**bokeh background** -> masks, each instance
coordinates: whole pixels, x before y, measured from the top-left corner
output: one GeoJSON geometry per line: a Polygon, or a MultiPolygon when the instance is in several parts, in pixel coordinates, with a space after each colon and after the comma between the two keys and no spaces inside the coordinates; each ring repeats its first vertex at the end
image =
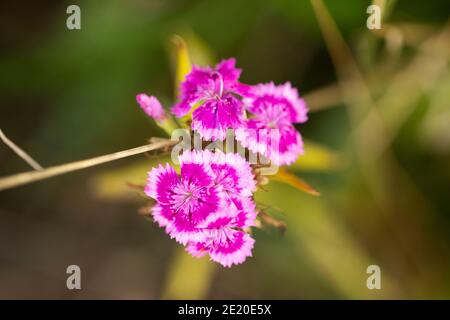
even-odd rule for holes
{"type": "MultiPolygon", "coordinates": [[[[2,1],[0,15],[0,128],[45,167],[113,152],[145,144],[150,137],[165,135],[135,104],[135,94],[142,91],[158,96],[168,107],[174,100],[175,46],[171,39],[175,33],[184,38],[192,58],[198,64],[216,63],[221,58],[236,56],[245,83],[292,81],[310,105],[310,121],[298,127],[306,142],[306,154],[290,170],[321,193],[317,197],[299,190],[297,179],[290,183],[274,179],[256,195],[258,204],[271,216],[287,224],[285,233],[270,225],[254,231],[256,242],[254,256],[242,265],[227,270],[207,260],[191,258],[155,224],[137,213],[146,200],[126,183],[142,183],[155,160],[142,155],[17,188],[0,192],[0,298],[124,299],[196,298],[255,299],[380,299],[450,298],[450,67],[450,33],[448,0],[374,2],[383,8],[382,30],[368,30],[366,25],[368,1],[242,0],[197,0],[113,1],[2,1]],[[82,269],[82,291],[66,289],[66,268],[73,263],[82,269]],[[66,30],[66,7],[71,4],[80,5],[82,30],[66,30]],[[375,263],[382,271],[382,290],[368,290],[366,268],[375,263]]],[[[0,176],[31,170],[9,148],[0,144],[0,176]]]]}

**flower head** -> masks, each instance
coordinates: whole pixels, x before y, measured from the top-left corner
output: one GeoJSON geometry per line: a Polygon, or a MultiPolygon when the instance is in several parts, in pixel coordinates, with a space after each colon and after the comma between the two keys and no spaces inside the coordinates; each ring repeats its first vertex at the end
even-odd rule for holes
{"type": "Polygon", "coordinates": [[[253,88],[253,96],[244,100],[250,115],[249,119],[245,121],[244,126],[236,130],[236,138],[243,146],[256,153],[259,153],[267,157],[277,165],[291,164],[296,160],[299,155],[303,153],[303,142],[300,135],[293,125],[296,122],[305,122],[307,119],[307,110],[306,105],[302,99],[298,97],[298,91],[288,83],[278,86],[271,83],[258,85],[253,88]]]}
{"type": "Polygon", "coordinates": [[[173,238],[183,244],[194,239],[202,240],[202,230],[197,226],[201,223],[204,222],[209,215],[216,212],[220,206],[220,197],[218,188],[214,185],[212,173],[208,167],[199,163],[181,164],[181,173],[180,177],[168,163],[164,168],[161,164],[158,168],[154,168],[149,174],[148,183],[145,189],[145,193],[149,196],[155,199],[157,203],[153,209],[153,217],[160,225],[166,228],[166,232],[173,238]]]}
{"type": "Polygon", "coordinates": [[[255,85],[251,89],[251,94],[244,98],[244,102],[250,112],[255,113],[260,113],[266,106],[269,103],[273,105],[280,105],[287,115],[286,119],[292,123],[303,123],[307,121],[307,107],[305,101],[299,97],[298,90],[294,87],[291,86],[290,81],[280,85],[275,85],[273,82],[255,85]]]}
{"type": "Polygon", "coordinates": [[[221,191],[228,196],[237,195],[248,197],[252,195],[256,188],[254,177],[250,165],[243,157],[238,154],[233,153],[213,152],[206,150],[200,151],[186,151],[180,156],[179,160],[183,165],[190,164],[202,164],[210,168],[212,173],[215,184],[221,187],[221,191]]]}
{"type": "Polygon", "coordinates": [[[193,113],[192,128],[197,131],[206,140],[221,140],[225,139],[227,128],[235,129],[243,122],[243,102],[234,95],[244,95],[249,93],[249,87],[238,82],[241,71],[240,69],[235,68],[235,58],[230,59],[221,61],[215,68],[194,66],[191,72],[187,75],[185,80],[181,85],[181,91],[180,102],[173,107],[172,111],[178,118],[186,115],[194,106],[198,106],[193,113]]]}
{"type": "Polygon", "coordinates": [[[254,241],[243,229],[254,226],[257,213],[251,196],[255,189],[255,181],[249,165],[242,157],[236,154],[218,152],[214,153],[207,150],[200,151],[185,151],[180,157],[181,174],[179,176],[170,165],[155,167],[149,174],[148,183],[145,189],[145,193],[157,201],[152,211],[154,219],[160,226],[165,228],[168,234],[182,244],[188,244],[188,251],[197,256],[207,251],[212,259],[226,266],[243,262],[251,253],[254,241]],[[192,248],[198,248],[197,252],[192,248]]]}
{"type": "MultiPolygon", "coordinates": [[[[234,264],[239,264],[245,261],[247,257],[251,256],[255,240],[249,235],[243,229],[254,225],[254,220],[257,215],[248,215],[247,210],[242,210],[243,206],[237,206],[226,209],[210,216],[205,223],[205,240],[198,242],[190,242],[186,248],[188,252],[197,257],[209,254],[210,258],[226,267],[229,267],[234,264]]],[[[252,201],[244,198],[243,201],[252,201]]],[[[246,204],[248,206],[254,204],[246,204]]]]}

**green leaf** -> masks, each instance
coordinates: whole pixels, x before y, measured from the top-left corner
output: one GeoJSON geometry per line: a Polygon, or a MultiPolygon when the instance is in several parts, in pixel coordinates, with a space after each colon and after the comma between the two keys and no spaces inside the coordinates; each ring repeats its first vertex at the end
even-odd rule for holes
{"type": "Polygon", "coordinates": [[[183,38],[177,35],[174,35],[171,40],[175,47],[175,97],[177,98],[179,94],[179,87],[181,82],[185,79],[186,75],[190,72],[192,67],[191,65],[191,61],[187,45],[183,38]]]}

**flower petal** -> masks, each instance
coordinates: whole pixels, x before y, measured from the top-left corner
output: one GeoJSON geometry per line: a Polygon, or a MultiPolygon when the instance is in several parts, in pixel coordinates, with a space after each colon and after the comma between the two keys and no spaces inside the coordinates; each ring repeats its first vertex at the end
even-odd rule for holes
{"type": "Polygon", "coordinates": [[[195,257],[201,257],[207,254],[208,252],[206,247],[200,242],[190,242],[186,247],[186,251],[195,257]]]}
{"type": "Polygon", "coordinates": [[[236,63],[236,59],[234,58],[228,58],[230,59],[225,59],[219,62],[216,67],[216,71],[220,73],[225,83],[227,82],[232,83],[238,81],[239,78],[242,71],[242,70],[235,67],[236,63]]]}
{"type": "Polygon", "coordinates": [[[167,163],[165,167],[159,164],[159,167],[153,169],[149,172],[148,177],[147,184],[144,191],[148,196],[156,200],[159,204],[167,205],[171,203],[172,191],[180,182],[179,178],[177,174],[174,169],[168,164],[167,163]]]}
{"type": "Polygon", "coordinates": [[[181,117],[185,115],[189,112],[193,105],[200,101],[205,96],[209,89],[211,85],[211,80],[213,72],[210,68],[207,67],[205,68],[194,66],[191,72],[187,75],[185,81],[181,82],[180,102],[174,105],[171,110],[174,115],[181,117]]]}
{"type": "Polygon", "coordinates": [[[243,103],[231,94],[227,94],[219,99],[212,99],[208,100],[194,111],[193,115],[192,128],[198,132],[203,139],[215,141],[216,140],[225,140],[227,129],[231,128],[232,129],[238,128],[242,123],[243,119],[243,103]]]}
{"type": "Polygon", "coordinates": [[[160,227],[164,227],[168,226],[171,222],[173,218],[173,213],[171,209],[167,206],[164,206],[157,204],[152,208],[152,215],[155,222],[157,222],[160,227]]]}
{"type": "Polygon", "coordinates": [[[209,254],[212,260],[217,262],[221,264],[225,267],[229,267],[235,264],[240,264],[244,262],[248,256],[252,256],[252,251],[255,241],[248,234],[244,232],[231,229],[225,230],[221,230],[217,232],[227,233],[222,236],[220,241],[215,241],[214,246],[209,249],[209,254]]]}
{"type": "Polygon", "coordinates": [[[252,87],[252,96],[244,98],[244,102],[248,107],[251,112],[258,113],[263,108],[265,103],[269,102],[272,104],[280,104],[286,107],[290,117],[290,121],[294,123],[302,123],[306,122],[308,118],[307,115],[308,110],[305,101],[299,97],[298,90],[294,87],[291,86],[290,81],[278,86],[271,82],[256,85],[252,87]]]}
{"type": "Polygon", "coordinates": [[[233,197],[232,201],[237,210],[237,214],[233,220],[233,226],[240,228],[246,228],[255,226],[255,222],[257,215],[256,206],[252,198],[244,197],[233,197]]]}

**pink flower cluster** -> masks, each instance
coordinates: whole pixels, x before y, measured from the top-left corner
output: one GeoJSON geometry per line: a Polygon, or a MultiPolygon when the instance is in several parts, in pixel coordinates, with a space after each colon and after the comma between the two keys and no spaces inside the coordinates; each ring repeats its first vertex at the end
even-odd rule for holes
{"type": "MultiPolygon", "coordinates": [[[[145,193],[157,201],[152,211],[154,219],[173,239],[186,246],[187,251],[194,256],[209,254],[211,259],[227,267],[241,263],[251,254],[254,241],[246,231],[255,224],[257,212],[253,199],[253,193],[256,188],[255,179],[250,164],[238,154],[201,150],[197,151],[184,151],[179,159],[181,171],[179,175],[169,164],[150,170],[145,193]]],[[[235,58],[221,61],[215,68],[194,66],[192,70],[181,84],[179,102],[170,109],[178,119],[192,113],[191,127],[205,141],[225,140],[228,130],[233,130],[237,141],[244,147],[267,158],[276,165],[287,165],[293,163],[303,151],[303,140],[293,124],[307,122],[307,108],[304,100],[300,98],[297,90],[288,83],[276,86],[273,82],[251,86],[238,82],[242,70],[235,68],[235,58]]],[[[160,103],[155,97],[139,94],[136,99],[144,111],[158,122],[165,121],[168,117],[160,103]]]]}
{"type": "Polygon", "coordinates": [[[244,230],[254,225],[256,217],[255,205],[252,199],[252,194],[255,189],[255,182],[250,165],[239,154],[218,152],[214,153],[207,150],[200,151],[185,151],[180,157],[180,176],[170,165],[155,167],[149,174],[145,193],[158,202],[153,208],[153,218],[173,238],[180,243],[187,246],[188,252],[195,256],[209,255],[211,259],[227,267],[241,263],[250,255],[253,247],[254,241],[244,230]]]}
{"type": "MultiPolygon", "coordinates": [[[[273,82],[251,86],[238,82],[242,70],[235,68],[235,58],[221,61],[215,68],[195,66],[181,85],[180,101],[172,107],[172,113],[177,117],[182,117],[192,111],[192,129],[200,134],[203,140],[224,140],[228,129],[234,129],[237,141],[253,152],[261,154],[277,165],[291,165],[303,151],[303,142],[301,136],[294,126],[295,123],[303,123],[307,121],[307,108],[303,99],[299,97],[298,91],[289,82],[277,86],[273,82]]],[[[157,99],[140,93],[136,99],[146,113],[158,121],[164,118],[164,111],[157,99]]]]}

